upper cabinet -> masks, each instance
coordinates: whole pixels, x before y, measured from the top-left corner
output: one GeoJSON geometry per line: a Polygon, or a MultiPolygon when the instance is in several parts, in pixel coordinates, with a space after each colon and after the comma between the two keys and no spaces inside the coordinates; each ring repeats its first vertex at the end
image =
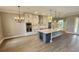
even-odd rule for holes
{"type": "Polygon", "coordinates": [[[38,25],[39,23],[39,19],[38,15],[33,15],[33,22],[32,20],[33,24],[34,25],[38,25]]]}
{"type": "Polygon", "coordinates": [[[38,15],[29,14],[25,14],[25,21],[26,23],[29,22],[33,24],[31,25],[37,25],[39,21],[38,15]]]}
{"type": "Polygon", "coordinates": [[[48,28],[48,23],[49,21],[48,16],[40,15],[29,14],[25,14],[25,21],[26,23],[30,22],[32,25],[33,26],[39,26],[39,28],[48,28]]]}
{"type": "Polygon", "coordinates": [[[34,20],[31,18],[33,18],[31,14],[25,14],[25,22],[33,22],[30,20],[34,20]]]}
{"type": "Polygon", "coordinates": [[[48,16],[39,15],[39,24],[42,25],[47,24],[49,20],[48,21],[48,16]]]}
{"type": "Polygon", "coordinates": [[[42,15],[38,15],[39,19],[39,24],[42,25],[43,23],[43,16],[42,15]]]}

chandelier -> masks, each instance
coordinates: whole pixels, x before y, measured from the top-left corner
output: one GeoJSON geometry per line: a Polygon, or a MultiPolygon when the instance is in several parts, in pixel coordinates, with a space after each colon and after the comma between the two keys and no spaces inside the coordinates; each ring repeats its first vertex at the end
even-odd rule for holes
{"type": "Polygon", "coordinates": [[[55,16],[54,14],[53,20],[57,20],[57,21],[63,18],[60,17],[60,13],[58,11],[58,14],[56,10],[55,12],[55,16]]]}
{"type": "Polygon", "coordinates": [[[24,18],[20,11],[20,6],[18,6],[19,13],[18,14],[15,18],[15,21],[19,23],[23,22],[24,20],[24,18]]]}

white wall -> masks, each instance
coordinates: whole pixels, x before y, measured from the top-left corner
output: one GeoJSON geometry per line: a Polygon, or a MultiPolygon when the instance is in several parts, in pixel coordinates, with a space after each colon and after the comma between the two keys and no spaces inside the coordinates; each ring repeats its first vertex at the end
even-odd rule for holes
{"type": "Polygon", "coordinates": [[[71,17],[67,17],[65,21],[65,29],[66,31],[74,33],[74,30],[75,26],[74,28],[75,24],[75,16],[69,16],[71,17]]]}
{"type": "Polygon", "coordinates": [[[8,13],[2,13],[1,18],[2,16],[2,22],[3,34],[5,37],[13,36],[26,33],[26,28],[25,23],[17,23],[14,19],[14,17],[17,15],[8,13]]]}
{"type": "Polygon", "coordinates": [[[79,35],[79,18],[78,21],[78,27],[77,32],[79,35]]]}

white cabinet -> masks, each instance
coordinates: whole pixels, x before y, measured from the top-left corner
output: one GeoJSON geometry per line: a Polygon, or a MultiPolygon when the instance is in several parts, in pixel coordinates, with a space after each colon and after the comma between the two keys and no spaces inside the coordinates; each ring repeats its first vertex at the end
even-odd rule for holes
{"type": "Polygon", "coordinates": [[[39,19],[37,15],[33,15],[33,22],[32,20],[33,24],[34,25],[38,25],[39,19]]]}
{"type": "Polygon", "coordinates": [[[26,23],[29,22],[33,24],[31,25],[37,25],[39,21],[38,15],[29,14],[25,14],[25,21],[26,23]]]}
{"type": "Polygon", "coordinates": [[[32,25],[32,31],[35,32],[36,32],[38,28],[38,24],[39,20],[38,15],[29,14],[25,14],[25,21],[26,23],[30,22],[32,25]]]}
{"type": "Polygon", "coordinates": [[[32,18],[32,15],[30,14],[25,14],[25,22],[31,22],[32,18]]]}

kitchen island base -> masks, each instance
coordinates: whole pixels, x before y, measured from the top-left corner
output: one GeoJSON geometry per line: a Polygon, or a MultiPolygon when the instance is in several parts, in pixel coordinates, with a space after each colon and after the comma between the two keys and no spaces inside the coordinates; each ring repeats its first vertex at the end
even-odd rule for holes
{"type": "Polygon", "coordinates": [[[45,30],[41,31],[43,30],[39,31],[38,30],[39,39],[45,43],[48,43],[53,42],[53,38],[55,38],[62,35],[62,32],[60,31],[54,31],[49,29],[47,30],[43,31],[45,30]],[[48,31],[49,31],[49,32],[48,33],[48,31]]]}

